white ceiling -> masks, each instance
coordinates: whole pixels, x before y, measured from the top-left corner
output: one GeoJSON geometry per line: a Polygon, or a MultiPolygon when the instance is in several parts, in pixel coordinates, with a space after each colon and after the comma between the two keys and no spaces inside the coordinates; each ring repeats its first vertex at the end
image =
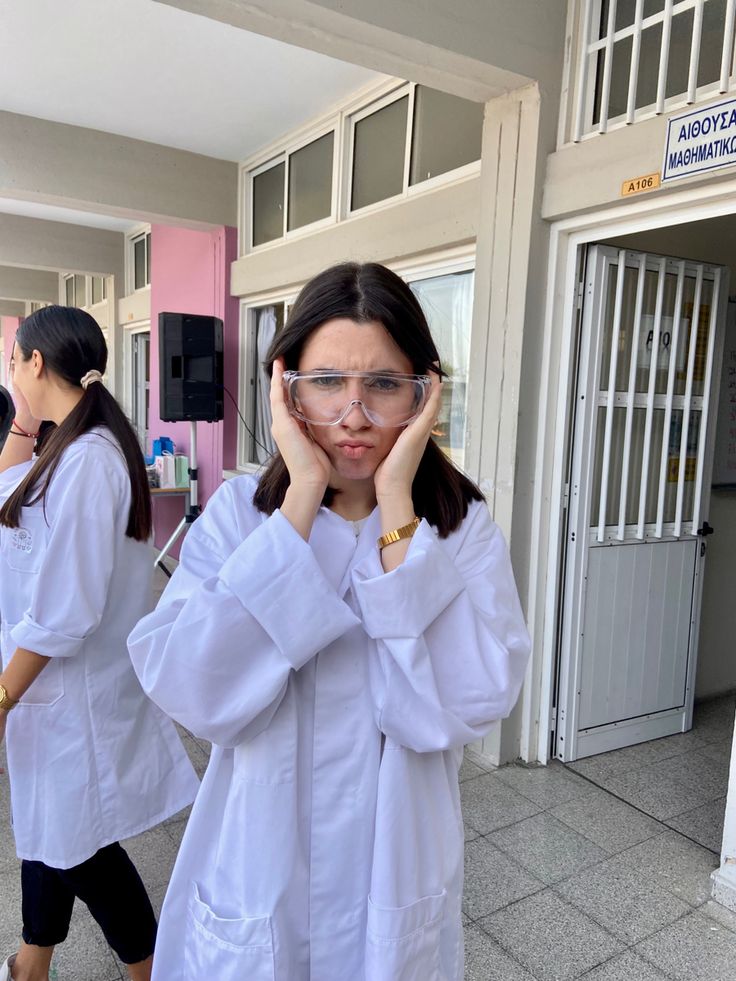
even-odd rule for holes
{"type": "Polygon", "coordinates": [[[361,68],[147,0],[0,0],[0,109],[124,135],[234,161],[241,160],[380,75],[361,68]]]}
{"type": "Polygon", "coordinates": [[[55,206],[0,197],[0,213],[12,214],[52,221],[64,222],[117,231],[125,233],[133,230],[139,223],[112,216],[74,210],[55,206]]]}

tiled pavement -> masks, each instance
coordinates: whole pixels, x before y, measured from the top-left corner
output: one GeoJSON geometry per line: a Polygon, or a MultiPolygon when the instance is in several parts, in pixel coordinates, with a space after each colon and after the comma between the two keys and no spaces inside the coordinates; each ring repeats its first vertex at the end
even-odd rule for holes
{"type": "MultiPolygon", "coordinates": [[[[698,707],[694,731],[585,760],[568,768],[556,763],[545,768],[516,765],[494,770],[469,751],[461,773],[466,832],[466,880],[464,906],[467,960],[466,981],[687,981],[736,981],[736,916],[710,900],[710,874],[717,865],[735,700],[727,697],[698,707]]],[[[55,954],[58,981],[118,981],[127,976],[84,907],[77,903],[70,938],[55,954]]],[[[187,817],[183,814],[125,844],[141,872],[157,909],[161,903],[187,817]]],[[[7,777],[0,775],[0,959],[17,945],[20,901],[17,865],[9,827],[7,777]]],[[[186,734],[185,742],[196,767],[202,773],[207,761],[207,746],[186,734]]]]}

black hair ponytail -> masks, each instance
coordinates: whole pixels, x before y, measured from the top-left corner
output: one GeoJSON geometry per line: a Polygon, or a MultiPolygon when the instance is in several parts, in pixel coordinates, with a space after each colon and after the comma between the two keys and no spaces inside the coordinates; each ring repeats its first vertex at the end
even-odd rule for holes
{"type": "MultiPolygon", "coordinates": [[[[19,527],[22,506],[33,504],[44,498],[65,450],[77,439],[94,428],[104,427],[119,446],[127,466],[131,488],[131,500],[126,535],[136,540],[147,541],[152,531],[151,501],[144,461],[135,431],[115,399],[100,381],[90,381],[74,409],[45,436],[39,456],[29,472],[0,510],[0,524],[9,527],[19,527]]],[[[35,349],[43,355],[45,366],[68,384],[80,388],[82,378],[90,371],[104,372],[107,360],[107,347],[100,327],[90,315],[78,308],[51,306],[38,310],[22,323],[15,337],[16,348],[27,361],[35,349]]]]}

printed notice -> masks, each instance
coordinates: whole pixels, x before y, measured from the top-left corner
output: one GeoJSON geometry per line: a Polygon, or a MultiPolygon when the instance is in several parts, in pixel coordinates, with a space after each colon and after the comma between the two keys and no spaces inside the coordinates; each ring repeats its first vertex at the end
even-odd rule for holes
{"type": "Polygon", "coordinates": [[[671,117],[668,121],[664,160],[662,171],[662,181],[691,176],[719,168],[736,165],[736,98],[671,117]]]}

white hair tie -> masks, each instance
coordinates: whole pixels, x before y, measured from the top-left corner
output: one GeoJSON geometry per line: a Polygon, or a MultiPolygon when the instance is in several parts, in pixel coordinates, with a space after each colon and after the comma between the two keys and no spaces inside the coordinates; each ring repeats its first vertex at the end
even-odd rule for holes
{"type": "Polygon", "coordinates": [[[94,382],[102,382],[102,374],[97,370],[89,370],[82,378],[80,382],[81,387],[85,390],[94,382]]]}

